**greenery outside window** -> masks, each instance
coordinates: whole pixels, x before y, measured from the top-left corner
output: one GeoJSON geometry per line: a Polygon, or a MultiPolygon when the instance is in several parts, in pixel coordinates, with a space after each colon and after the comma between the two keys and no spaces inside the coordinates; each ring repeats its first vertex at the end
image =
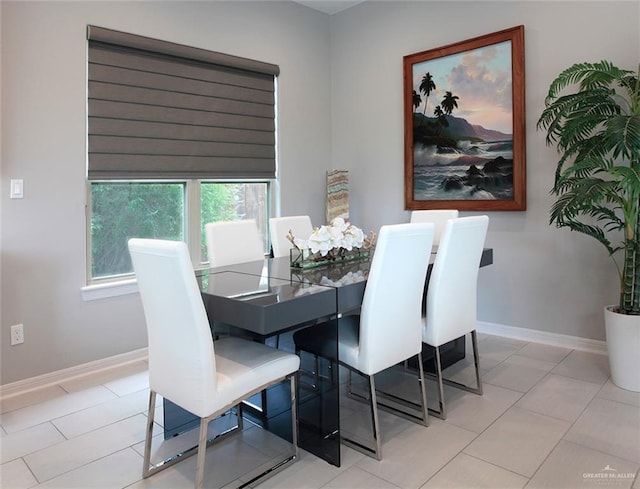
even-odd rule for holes
{"type": "Polygon", "coordinates": [[[133,276],[133,270],[127,246],[128,238],[135,237],[177,240],[185,241],[189,246],[195,267],[202,266],[207,262],[204,228],[205,223],[226,220],[255,219],[263,236],[266,254],[268,247],[267,223],[270,214],[269,181],[239,181],[233,182],[215,181],[184,180],[180,181],[90,181],[89,250],[90,282],[111,281],[133,276]]]}
{"type": "Polygon", "coordinates": [[[115,277],[132,273],[132,266],[127,246],[128,239],[132,237],[184,240],[185,232],[185,183],[176,182],[91,182],[90,248],[91,252],[91,279],[115,277]]]}

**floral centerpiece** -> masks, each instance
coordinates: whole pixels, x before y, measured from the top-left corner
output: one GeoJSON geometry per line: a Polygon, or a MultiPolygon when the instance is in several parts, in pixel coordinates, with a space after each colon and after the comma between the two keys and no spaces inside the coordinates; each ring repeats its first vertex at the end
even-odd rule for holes
{"type": "Polygon", "coordinates": [[[315,228],[311,235],[305,239],[293,236],[290,230],[287,237],[294,245],[291,251],[291,266],[299,268],[313,267],[338,260],[344,261],[368,257],[371,249],[375,244],[376,235],[372,231],[367,238],[361,229],[347,222],[343,218],[337,217],[332,220],[330,224],[315,228]]]}

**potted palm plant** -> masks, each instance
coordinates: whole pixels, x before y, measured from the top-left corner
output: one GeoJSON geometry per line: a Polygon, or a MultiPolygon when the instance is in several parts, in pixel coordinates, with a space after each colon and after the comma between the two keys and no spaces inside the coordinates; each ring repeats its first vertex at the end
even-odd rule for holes
{"type": "Polygon", "coordinates": [[[546,130],[546,145],[556,145],[559,155],[552,192],[557,198],[551,209],[549,223],[591,236],[604,245],[620,276],[619,304],[605,307],[605,325],[612,381],[620,387],[640,392],[640,81],[640,65],[637,71],[622,70],[607,60],[594,63],[577,63],[560,73],[550,86],[543,111],[537,123],[537,128],[546,130]]]}

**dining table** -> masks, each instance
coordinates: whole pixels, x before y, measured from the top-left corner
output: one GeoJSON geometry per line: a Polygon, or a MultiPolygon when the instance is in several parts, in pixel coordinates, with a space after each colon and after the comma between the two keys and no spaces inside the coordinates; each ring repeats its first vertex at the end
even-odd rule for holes
{"type": "MultiPolygon", "coordinates": [[[[268,258],[261,260],[195,271],[214,339],[226,335],[242,336],[295,352],[291,334],[301,328],[321,326],[335,335],[335,349],[328,357],[338,359],[338,320],[342,315],[357,313],[361,304],[371,263],[370,257],[351,261],[336,261],[309,268],[292,267],[290,257],[268,258]]],[[[315,358],[309,369],[317,369],[309,386],[299,381],[298,406],[299,432],[299,446],[334,465],[340,466],[340,388],[334,374],[339,368],[329,359],[315,358]]],[[[253,397],[243,408],[243,414],[253,422],[291,441],[290,400],[285,384],[279,384],[253,397]]],[[[197,419],[169,401],[164,400],[164,420],[165,438],[173,437],[195,426],[197,419]]],[[[463,337],[441,347],[442,362],[445,367],[465,357],[465,342],[463,337]]],[[[493,264],[493,248],[484,248],[480,267],[493,264]]],[[[432,362],[433,352],[426,348],[422,351],[426,370],[432,362]]],[[[433,249],[425,287],[425,298],[431,267],[438,249],[433,249]]]]}

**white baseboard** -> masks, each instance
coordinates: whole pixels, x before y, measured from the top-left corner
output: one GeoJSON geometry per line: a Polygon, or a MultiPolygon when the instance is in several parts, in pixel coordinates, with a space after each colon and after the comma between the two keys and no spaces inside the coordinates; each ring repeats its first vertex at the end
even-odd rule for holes
{"type": "Polygon", "coordinates": [[[140,349],[99,360],[68,368],[26,379],[3,385],[0,385],[0,400],[4,399],[38,389],[58,384],[74,379],[95,374],[101,372],[116,368],[128,364],[147,359],[148,355],[147,347],[140,349]]]}
{"type": "Polygon", "coordinates": [[[479,321],[477,324],[477,331],[482,333],[538,343],[584,351],[600,354],[607,355],[607,347],[605,341],[589,339],[561,334],[510,326],[493,323],[479,321]]]}
{"type": "MultiPolygon", "coordinates": [[[[61,370],[0,386],[0,400],[41,388],[62,383],[73,379],[98,373],[138,361],[147,359],[148,352],[147,347],[137,350],[61,370]]],[[[555,346],[607,355],[606,342],[578,337],[487,322],[478,321],[477,326],[477,331],[482,333],[555,346]]]]}

